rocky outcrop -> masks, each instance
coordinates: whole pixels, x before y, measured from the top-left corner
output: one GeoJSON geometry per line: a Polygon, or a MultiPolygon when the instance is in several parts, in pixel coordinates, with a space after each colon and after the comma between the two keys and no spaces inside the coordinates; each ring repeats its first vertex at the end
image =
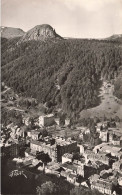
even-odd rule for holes
{"type": "Polygon", "coordinates": [[[51,26],[47,24],[42,24],[44,25],[38,25],[33,28],[26,33],[25,34],[22,38],[21,41],[22,42],[33,40],[44,40],[52,38],[61,39],[61,35],[60,37],[51,26]]]}

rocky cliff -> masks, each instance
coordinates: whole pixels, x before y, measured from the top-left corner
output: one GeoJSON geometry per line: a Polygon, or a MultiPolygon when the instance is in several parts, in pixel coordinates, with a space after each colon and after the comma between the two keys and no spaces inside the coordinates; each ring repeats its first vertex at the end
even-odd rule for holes
{"type": "Polygon", "coordinates": [[[22,37],[21,42],[32,40],[43,40],[52,38],[61,39],[61,35],[60,37],[51,26],[47,24],[41,24],[43,25],[38,25],[33,28],[26,33],[24,33],[26,34],[22,37]]]}

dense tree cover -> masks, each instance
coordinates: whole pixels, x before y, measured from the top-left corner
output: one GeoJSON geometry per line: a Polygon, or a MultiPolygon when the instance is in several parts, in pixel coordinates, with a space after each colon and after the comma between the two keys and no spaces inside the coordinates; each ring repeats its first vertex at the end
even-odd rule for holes
{"type": "Polygon", "coordinates": [[[39,152],[39,154],[38,152],[36,157],[39,161],[40,160],[44,163],[46,164],[52,161],[51,160],[51,159],[47,153],[46,154],[43,152],[39,152]]]}
{"type": "Polygon", "coordinates": [[[61,177],[57,179],[57,177],[56,177],[52,175],[51,178],[51,180],[44,182],[46,183],[42,183],[42,184],[37,186],[36,191],[37,193],[35,194],[40,195],[70,195],[70,191],[73,187],[74,186],[62,178],[61,177]],[[53,178],[55,177],[55,179],[53,178]]]}
{"type": "Polygon", "coordinates": [[[54,194],[58,193],[57,192],[57,186],[53,183],[50,181],[47,182],[42,184],[41,187],[37,186],[37,194],[40,195],[54,194]]]}
{"type": "Polygon", "coordinates": [[[18,100],[18,104],[20,107],[24,107],[28,109],[28,108],[37,106],[37,101],[33,98],[30,99],[26,98],[21,98],[18,100]]]}
{"type": "Polygon", "coordinates": [[[114,94],[120,99],[122,99],[122,65],[119,69],[119,74],[117,78],[116,77],[115,88],[114,94]]]}
{"type": "Polygon", "coordinates": [[[78,188],[80,187],[76,187],[70,191],[70,195],[102,195],[99,191],[95,190],[84,189],[83,187],[78,188]]]}
{"type": "Polygon", "coordinates": [[[5,40],[2,45],[2,79],[8,86],[13,87],[16,93],[21,93],[23,96],[36,98],[38,101],[43,103],[47,102],[50,108],[50,113],[55,107],[60,107],[68,116],[72,117],[76,117],[81,110],[89,108],[98,105],[100,101],[98,97],[99,91],[101,85],[100,78],[110,80],[114,78],[118,75],[119,68],[122,63],[122,51],[119,43],[108,41],[74,39],[55,41],[57,42],[50,41],[40,42],[34,41],[26,42],[19,44],[14,44],[18,41],[14,39],[14,42],[10,42],[5,40]],[[58,84],[59,88],[56,88],[58,84]]]}
{"type": "MultiPolygon", "coordinates": [[[[59,194],[59,195],[63,192],[59,187],[59,186],[54,183],[53,183],[50,181],[47,182],[42,184],[40,188],[40,186],[37,186],[36,191],[37,189],[37,195],[45,195],[49,194],[47,195],[52,195],[57,194],[55,195],[59,194]]],[[[95,190],[86,189],[82,187],[76,187],[71,190],[70,191],[70,195],[101,195],[101,193],[99,191],[95,190]]],[[[69,193],[68,194],[64,193],[61,195],[65,194],[63,195],[68,195],[69,193]]]]}
{"type": "Polygon", "coordinates": [[[21,113],[18,112],[14,110],[9,110],[5,108],[1,108],[2,117],[1,118],[1,123],[5,126],[11,123],[13,123],[15,125],[21,126],[22,124],[22,117],[21,113]]]}

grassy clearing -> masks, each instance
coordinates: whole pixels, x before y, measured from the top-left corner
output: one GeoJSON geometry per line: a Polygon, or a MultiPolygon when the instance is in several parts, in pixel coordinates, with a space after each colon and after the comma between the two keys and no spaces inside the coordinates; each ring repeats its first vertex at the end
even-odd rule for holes
{"type": "Polygon", "coordinates": [[[81,118],[94,117],[96,116],[100,118],[101,117],[105,116],[109,118],[117,116],[119,116],[120,119],[122,119],[122,103],[118,98],[113,95],[113,91],[114,89],[113,85],[112,85],[106,89],[105,87],[107,84],[107,82],[103,82],[103,84],[100,90],[100,94],[101,102],[99,106],[89,109],[83,110],[80,114],[81,118]]]}

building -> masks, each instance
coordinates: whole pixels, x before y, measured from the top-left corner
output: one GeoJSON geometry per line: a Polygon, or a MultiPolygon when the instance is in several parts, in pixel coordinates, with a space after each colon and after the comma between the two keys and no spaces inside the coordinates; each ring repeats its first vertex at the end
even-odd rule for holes
{"type": "Polygon", "coordinates": [[[112,143],[113,145],[117,145],[120,146],[120,136],[118,136],[114,134],[113,137],[112,143]]]}
{"type": "Polygon", "coordinates": [[[51,162],[46,165],[48,166],[45,166],[45,173],[50,173],[55,175],[60,176],[60,174],[58,170],[59,168],[60,170],[60,164],[59,163],[51,162]]]}
{"type": "Polygon", "coordinates": [[[72,162],[73,156],[72,154],[66,153],[62,156],[62,163],[68,162],[72,162]]]}
{"type": "Polygon", "coordinates": [[[60,126],[60,118],[56,118],[54,119],[56,124],[59,126],[60,126]]]}
{"type": "Polygon", "coordinates": [[[112,182],[101,179],[99,179],[97,180],[92,182],[91,187],[92,190],[95,189],[102,193],[103,194],[111,195],[113,192],[113,186],[112,182]]]}
{"type": "Polygon", "coordinates": [[[0,153],[1,157],[9,157],[10,155],[10,145],[6,145],[8,146],[1,146],[0,150],[1,152],[0,153]]]}
{"type": "Polygon", "coordinates": [[[52,160],[52,161],[56,161],[57,157],[56,159],[57,155],[56,157],[57,152],[56,148],[56,144],[52,144],[50,141],[48,142],[39,141],[35,140],[31,140],[30,144],[30,148],[33,153],[34,151],[36,155],[36,152],[42,152],[43,150],[43,152],[48,154],[52,160]]]}
{"type": "Polygon", "coordinates": [[[83,133],[80,133],[79,135],[79,139],[83,140],[83,133]]]}
{"type": "Polygon", "coordinates": [[[10,146],[10,155],[14,157],[19,155],[19,144],[15,144],[17,143],[13,144],[10,146]]]}
{"type": "Polygon", "coordinates": [[[40,116],[39,119],[39,125],[40,127],[45,126],[50,126],[54,124],[54,115],[53,114],[49,114],[49,115],[40,116]]]}
{"type": "Polygon", "coordinates": [[[71,119],[67,118],[65,120],[65,126],[71,125],[70,124],[70,120],[71,119]]]}
{"type": "Polygon", "coordinates": [[[100,144],[94,147],[93,151],[96,153],[100,152],[99,151],[104,153],[108,153],[109,154],[110,152],[111,156],[114,156],[120,159],[122,158],[122,151],[121,147],[117,146],[113,146],[112,144],[107,143],[104,143],[100,144]]]}
{"type": "Polygon", "coordinates": [[[41,132],[36,130],[32,130],[31,133],[31,138],[34,140],[38,140],[40,138],[41,134],[41,132]]]}
{"type": "Polygon", "coordinates": [[[106,130],[102,130],[101,132],[100,130],[100,134],[99,138],[104,142],[108,142],[108,131],[106,130]]]}
{"type": "Polygon", "coordinates": [[[96,130],[98,132],[99,132],[104,129],[107,129],[108,127],[108,121],[103,121],[105,122],[101,122],[97,123],[96,130]]]}
{"type": "Polygon", "coordinates": [[[118,179],[118,183],[121,187],[122,185],[122,177],[119,177],[118,179]]]}
{"type": "Polygon", "coordinates": [[[80,175],[84,177],[84,165],[83,164],[79,165],[69,162],[65,162],[67,163],[62,164],[62,168],[67,172],[70,172],[71,174],[80,175]]]}
{"type": "Polygon", "coordinates": [[[27,126],[31,125],[33,120],[31,117],[24,117],[23,119],[23,123],[27,126]]]}
{"type": "Polygon", "coordinates": [[[91,129],[87,128],[86,129],[84,132],[84,134],[90,134],[90,130],[91,129]]]}
{"type": "Polygon", "coordinates": [[[108,131],[109,137],[109,143],[110,141],[113,145],[117,145],[120,146],[121,144],[121,133],[119,133],[115,131],[110,130],[108,131]]]}
{"type": "Polygon", "coordinates": [[[85,148],[83,145],[78,144],[78,146],[80,149],[80,154],[84,154],[85,148]]]}
{"type": "Polygon", "coordinates": [[[112,169],[117,171],[119,172],[122,171],[122,159],[118,161],[117,160],[114,164],[113,162],[112,169]]]}
{"type": "Polygon", "coordinates": [[[19,155],[19,145],[15,143],[7,145],[5,145],[1,147],[1,157],[15,157],[19,155]]]}
{"type": "Polygon", "coordinates": [[[103,163],[104,164],[109,165],[109,159],[106,155],[106,153],[95,153],[89,150],[86,150],[84,155],[86,163],[90,162],[88,161],[94,162],[98,161],[103,163]]]}
{"type": "Polygon", "coordinates": [[[96,127],[96,132],[100,132],[102,129],[102,123],[98,123],[96,127]]]}
{"type": "Polygon", "coordinates": [[[62,156],[66,153],[71,153],[76,151],[77,149],[77,142],[72,140],[67,140],[69,139],[65,140],[65,139],[60,137],[56,137],[55,142],[56,140],[57,148],[57,161],[60,162],[62,161],[62,156]]]}
{"type": "Polygon", "coordinates": [[[107,132],[109,133],[109,142],[111,142],[112,144],[113,138],[113,132],[111,131],[107,132]]]}
{"type": "Polygon", "coordinates": [[[90,184],[91,184],[95,181],[99,179],[101,177],[97,174],[93,174],[95,175],[91,175],[89,178],[90,184]]]}
{"type": "Polygon", "coordinates": [[[48,153],[48,154],[52,160],[52,161],[61,162],[62,160],[62,156],[66,153],[71,153],[75,151],[76,151],[77,147],[77,142],[72,140],[66,140],[62,138],[52,139],[54,138],[48,138],[47,141],[45,137],[45,140],[39,141],[35,140],[31,140],[30,145],[31,150],[37,152],[37,151],[39,152],[43,151],[44,153],[48,153]]]}

